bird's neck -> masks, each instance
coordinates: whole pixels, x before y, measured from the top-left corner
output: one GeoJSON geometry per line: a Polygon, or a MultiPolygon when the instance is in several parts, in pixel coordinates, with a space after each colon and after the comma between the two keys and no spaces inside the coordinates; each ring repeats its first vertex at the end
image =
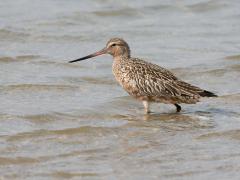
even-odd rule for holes
{"type": "Polygon", "coordinates": [[[131,54],[130,48],[127,46],[120,46],[118,47],[117,47],[114,49],[113,50],[110,54],[115,58],[113,59],[117,58],[117,59],[121,58],[123,59],[130,58],[131,54]]]}
{"type": "Polygon", "coordinates": [[[129,58],[130,60],[130,55],[128,54],[123,55],[113,56],[114,61],[116,62],[127,61],[129,58]]]}
{"type": "Polygon", "coordinates": [[[119,63],[127,61],[130,57],[131,56],[114,56],[113,59],[116,63],[119,63]]]}

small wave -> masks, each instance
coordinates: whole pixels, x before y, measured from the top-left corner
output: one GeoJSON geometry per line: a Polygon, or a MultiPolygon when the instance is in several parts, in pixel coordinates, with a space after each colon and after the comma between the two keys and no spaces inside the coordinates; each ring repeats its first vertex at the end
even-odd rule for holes
{"type": "Polygon", "coordinates": [[[95,84],[99,84],[104,85],[102,84],[107,85],[114,85],[117,83],[112,79],[106,78],[100,77],[102,78],[92,77],[81,77],[81,79],[88,82],[88,83],[95,84]]]}
{"type": "Polygon", "coordinates": [[[26,38],[29,37],[29,34],[21,32],[17,32],[9,30],[4,29],[0,29],[0,37],[1,41],[15,41],[13,42],[20,41],[26,41],[26,38]]]}
{"type": "Polygon", "coordinates": [[[69,128],[53,130],[44,130],[44,129],[32,131],[26,132],[17,133],[17,134],[10,136],[5,136],[7,137],[6,140],[10,142],[22,140],[29,139],[33,139],[37,137],[45,137],[58,135],[58,136],[62,135],[66,135],[85,134],[99,134],[99,132],[104,133],[111,133],[113,130],[113,128],[103,127],[96,127],[88,125],[89,126],[83,126],[75,128],[69,128]]]}
{"type": "Polygon", "coordinates": [[[10,85],[4,86],[0,86],[1,90],[5,90],[9,92],[10,91],[14,91],[18,90],[25,91],[47,91],[52,90],[57,91],[70,90],[74,90],[79,88],[79,87],[71,85],[59,85],[37,84],[18,84],[16,85],[10,85]]]}
{"type": "Polygon", "coordinates": [[[228,138],[235,140],[240,140],[240,130],[238,129],[234,129],[232,130],[224,131],[220,132],[216,132],[204,134],[199,136],[197,139],[202,140],[206,140],[214,138],[214,139],[217,138],[226,138],[230,139],[228,138]]]}
{"type": "Polygon", "coordinates": [[[228,60],[236,61],[240,61],[240,55],[233,55],[231,56],[226,56],[225,59],[228,60]]]}
{"type": "Polygon", "coordinates": [[[65,35],[58,35],[60,36],[52,35],[41,35],[33,37],[34,41],[43,42],[64,42],[62,43],[71,42],[79,42],[84,41],[88,39],[86,36],[81,36],[65,35]]]}
{"type": "Polygon", "coordinates": [[[211,0],[210,1],[202,2],[187,6],[187,7],[190,11],[199,13],[202,12],[214,11],[219,10],[226,7],[228,5],[225,3],[223,3],[219,1],[215,1],[211,0]]]}
{"type": "Polygon", "coordinates": [[[236,93],[234,94],[224,95],[220,97],[219,98],[224,100],[225,103],[239,103],[240,101],[240,93],[236,93]]]}
{"type": "Polygon", "coordinates": [[[239,73],[240,71],[240,64],[234,64],[236,65],[232,65],[231,68],[230,66],[231,70],[235,71],[239,73]]]}
{"type": "Polygon", "coordinates": [[[98,177],[98,179],[100,174],[98,173],[87,172],[85,173],[72,173],[64,171],[57,171],[50,174],[47,174],[47,176],[51,176],[58,179],[67,178],[65,179],[70,179],[79,177],[79,178],[83,177],[81,178],[94,177],[98,177]]]}
{"type": "Polygon", "coordinates": [[[0,62],[8,62],[6,63],[11,62],[19,62],[19,61],[23,62],[32,60],[41,58],[41,56],[35,55],[19,55],[21,56],[11,57],[7,57],[9,56],[4,57],[0,57],[0,62]]]}
{"type": "Polygon", "coordinates": [[[31,158],[27,157],[18,157],[14,158],[0,157],[0,165],[9,165],[24,164],[28,164],[35,163],[39,162],[38,159],[31,158]]]}
{"type": "Polygon", "coordinates": [[[135,17],[140,15],[140,12],[138,10],[131,8],[126,8],[124,9],[112,10],[98,11],[94,11],[93,13],[98,16],[101,17],[111,17],[118,16],[129,17],[127,18],[131,17],[135,17]]]}

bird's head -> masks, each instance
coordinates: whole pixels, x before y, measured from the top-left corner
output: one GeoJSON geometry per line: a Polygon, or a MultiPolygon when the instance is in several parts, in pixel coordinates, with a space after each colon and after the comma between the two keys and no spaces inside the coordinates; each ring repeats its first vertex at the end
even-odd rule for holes
{"type": "Polygon", "coordinates": [[[99,51],[89,55],[75,60],[69,61],[69,63],[71,63],[87,59],[101,55],[105,54],[109,54],[113,56],[114,57],[130,57],[130,49],[127,43],[123,39],[119,38],[113,38],[109,40],[106,45],[103,49],[99,51]]]}

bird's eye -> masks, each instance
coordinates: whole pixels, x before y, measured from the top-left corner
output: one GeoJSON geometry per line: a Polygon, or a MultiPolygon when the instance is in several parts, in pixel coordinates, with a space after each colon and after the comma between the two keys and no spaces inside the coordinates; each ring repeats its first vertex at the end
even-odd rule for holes
{"type": "Polygon", "coordinates": [[[115,44],[110,45],[113,47],[117,45],[115,44]]]}

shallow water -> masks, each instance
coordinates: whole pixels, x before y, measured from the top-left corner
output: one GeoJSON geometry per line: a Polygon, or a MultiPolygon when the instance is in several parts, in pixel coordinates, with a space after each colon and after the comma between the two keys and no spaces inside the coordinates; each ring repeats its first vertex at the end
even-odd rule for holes
{"type": "Polygon", "coordinates": [[[240,4],[237,0],[227,1],[218,0],[178,1],[159,1],[153,0],[145,2],[135,1],[117,1],[108,0],[80,1],[73,0],[67,1],[44,0],[40,1],[19,0],[17,1],[0,1],[0,116],[0,179],[214,179],[239,179],[240,173],[240,82],[240,51],[240,4]],[[142,104],[128,96],[115,81],[111,71],[111,56],[105,56],[74,64],[68,64],[67,61],[86,55],[102,48],[110,37],[122,37],[129,42],[133,56],[141,57],[172,70],[179,78],[219,94],[218,98],[205,99],[196,105],[183,105],[183,112],[177,115],[173,106],[156,103],[153,107],[154,114],[144,115],[142,104]]]}

